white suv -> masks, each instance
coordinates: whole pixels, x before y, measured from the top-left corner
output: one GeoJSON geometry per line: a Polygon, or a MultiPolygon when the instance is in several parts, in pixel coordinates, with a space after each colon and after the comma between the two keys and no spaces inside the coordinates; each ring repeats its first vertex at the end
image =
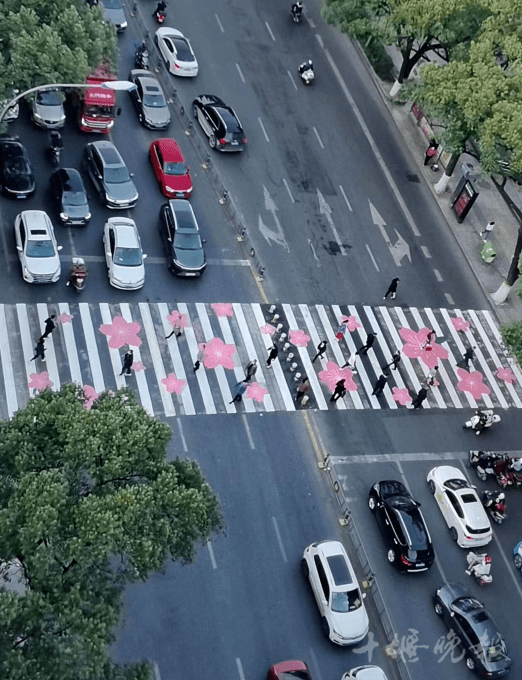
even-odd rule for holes
{"type": "Polygon", "coordinates": [[[365,594],[361,593],[353,568],[342,543],[335,541],[325,541],[314,543],[305,549],[302,562],[304,570],[309,580],[322,618],[325,631],[332,642],[343,646],[356,644],[365,638],[369,629],[369,619],[363,601],[365,594]]]}
{"type": "Polygon", "coordinates": [[[15,237],[18,254],[22,268],[22,275],[26,282],[39,284],[59,281],[61,270],[59,252],[63,248],[57,245],[52,223],[47,213],[37,210],[27,210],[19,214],[15,220],[15,237]]]}

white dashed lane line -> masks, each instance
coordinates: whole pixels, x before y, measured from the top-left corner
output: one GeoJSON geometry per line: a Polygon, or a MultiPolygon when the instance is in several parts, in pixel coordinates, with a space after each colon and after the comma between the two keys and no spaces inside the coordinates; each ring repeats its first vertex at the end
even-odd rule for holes
{"type": "Polygon", "coordinates": [[[218,15],[215,12],[215,17],[219,27],[221,31],[222,32],[224,33],[225,32],[222,24],[220,20],[218,15]]]}

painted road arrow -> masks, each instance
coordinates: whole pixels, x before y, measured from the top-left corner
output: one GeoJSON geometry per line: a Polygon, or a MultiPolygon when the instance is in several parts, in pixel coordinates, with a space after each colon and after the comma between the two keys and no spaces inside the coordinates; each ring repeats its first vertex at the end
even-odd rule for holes
{"type": "Polygon", "coordinates": [[[404,239],[396,229],[395,230],[398,240],[394,245],[389,238],[385,229],[386,223],[380,214],[371,202],[370,200],[369,203],[372,219],[374,223],[379,229],[385,242],[388,247],[396,265],[401,267],[401,261],[403,257],[407,257],[411,264],[411,256],[410,247],[404,239]]]}
{"type": "Polygon", "coordinates": [[[284,246],[289,253],[290,250],[284,236],[282,227],[276,213],[278,209],[274,201],[265,186],[263,186],[265,206],[266,210],[272,213],[277,229],[278,230],[274,231],[265,225],[260,214],[258,222],[260,232],[271,246],[271,241],[273,241],[280,245],[284,246]]]}
{"type": "Polygon", "coordinates": [[[347,255],[346,251],[343,246],[342,242],[333,222],[331,215],[332,209],[323,196],[321,192],[317,188],[317,193],[319,204],[319,210],[321,214],[325,215],[333,234],[336,241],[339,247],[340,252],[343,256],[347,255]]]}

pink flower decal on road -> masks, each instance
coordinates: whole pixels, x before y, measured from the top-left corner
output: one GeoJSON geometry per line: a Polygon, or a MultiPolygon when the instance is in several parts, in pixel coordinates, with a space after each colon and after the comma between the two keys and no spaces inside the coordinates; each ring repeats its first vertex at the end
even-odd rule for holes
{"type": "Polygon", "coordinates": [[[347,367],[342,369],[333,361],[328,361],[326,370],[320,371],[318,375],[319,379],[328,386],[328,388],[332,393],[335,389],[336,383],[343,378],[345,379],[345,388],[349,391],[357,391],[357,386],[352,377],[353,375],[352,370],[347,367]]]}
{"type": "Polygon", "coordinates": [[[291,343],[298,347],[306,347],[310,340],[310,336],[305,333],[304,331],[300,330],[290,330],[289,334],[291,343]]]}
{"type": "Polygon", "coordinates": [[[412,398],[407,388],[402,388],[392,387],[392,396],[395,401],[404,406],[409,403],[412,402],[412,398]]]}
{"type": "Polygon", "coordinates": [[[30,374],[30,381],[28,384],[28,388],[40,391],[45,389],[48,387],[52,387],[53,383],[49,378],[48,372],[43,372],[41,373],[34,373],[30,374]]]}
{"type": "Polygon", "coordinates": [[[234,369],[235,365],[233,356],[236,352],[236,346],[231,344],[227,345],[219,338],[214,338],[206,345],[205,354],[203,362],[206,368],[210,369],[219,366],[229,369],[234,369]]]}
{"type": "Polygon", "coordinates": [[[137,361],[132,364],[131,369],[135,371],[136,372],[140,372],[145,370],[145,367],[141,361],[137,361]]]}
{"type": "Polygon", "coordinates": [[[180,394],[186,384],[186,381],[181,379],[177,379],[175,373],[171,373],[165,378],[161,379],[161,382],[165,387],[169,393],[173,393],[180,394]]]}
{"type": "Polygon", "coordinates": [[[438,365],[440,359],[448,359],[448,351],[436,342],[432,342],[430,346],[424,347],[427,337],[430,332],[429,328],[423,328],[416,332],[409,328],[403,327],[399,332],[400,336],[408,343],[403,346],[402,351],[406,356],[412,359],[417,358],[421,359],[425,365],[432,369],[438,365]]]}
{"type": "Polygon", "coordinates": [[[468,331],[470,327],[470,323],[466,321],[461,317],[454,317],[456,318],[451,318],[451,321],[456,331],[464,332],[468,331]]]}
{"type": "Polygon", "coordinates": [[[482,394],[489,395],[491,391],[489,387],[483,383],[483,375],[478,371],[469,372],[461,368],[457,368],[457,373],[460,379],[457,385],[458,389],[464,392],[468,392],[476,399],[480,399],[482,394]]]}
{"type": "Polygon", "coordinates": [[[267,389],[258,383],[254,382],[248,386],[245,393],[245,398],[252,399],[260,403],[262,403],[266,394],[268,394],[268,389],[267,389]]]}
{"type": "Polygon", "coordinates": [[[212,303],[211,306],[215,313],[217,317],[228,316],[226,317],[231,317],[234,315],[231,303],[212,303]]]}
{"type": "Polygon", "coordinates": [[[62,324],[70,323],[73,317],[69,314],[64,313],[64,314],[57,315],[56,320],[57,323],[62,324]]]}
{"type": "Polygon", "coordinates": [[[102,324],[99,329],[101,333],[109,337],[108,346],[114,349],[119,349],[125,345],[137,347],[141,345],[142,341],[137,334],[141,328],[140,324],[136,322],[128,322],[120,316],[116,316],[113,320],[113,324],[102,324]]]}
{"type": "Polygon", "coordinates": [[[181,328],[188,328],[188,322],[186,314],[182,314],[177,310],[173,310],[170,315],[167,316],[167,320],[174,329],[174,327],[181,328]]]}
{"type": "Polygon", "coordinates": [[[84,407],[89,410],[91,409],[94,402],[99,396],[99,395],[92,386],[88,385],[83,386],[83,390],[85,397],[84,407]]]}
{"type": "Polygon", "coordinates": [[[512,384],[516,382],[516,378],[514,374],[510,368],[506,368],[499,366],[496,372],[496,376],[499,380],[503,380],[508,383],[512,384]]]}
{"type": "Polygon", "coordinates": [[[346,322],[346,326],[349,331],[350,332],[354,332],[356,329],[361,328],[361,324],[358,321],[356,317],[352,316],[348,316],[342,315],[341,320],[342,323],[346,322]]]}
{"type": "Polygon", "coordinates": [[[276,329],[273,325],[269,324],[266,324],[262,326],[261,325],[260,330],[262,334],[267,334],[271,336],[273,336],[276,331],[276,329]]]}

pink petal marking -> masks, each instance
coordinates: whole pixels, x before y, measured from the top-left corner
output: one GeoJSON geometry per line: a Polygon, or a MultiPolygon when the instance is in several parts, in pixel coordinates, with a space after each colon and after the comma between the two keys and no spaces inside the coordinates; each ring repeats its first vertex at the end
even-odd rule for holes
{"type": "Polygon", "coordinates": [[[56,320],[57,323],[62,324],[70,323],[73,317],[73,316],[69,314],[63,313],[64,314],[57,315],[56,320]]]}
{"type": "Polygon", "coordinates": [[[452,323],[456,331],[466,332],[468,331],[470,327],[470,323],[466,321],[461,317],[453,317],[455,318],[451,318],[452,323]]]}
{"type": "Polygon", "coordinates": [[[218,366],[222,366],[229,369],[234,369],[235,365],[233,356],[236,352],[236,346],[231,344],[227,345],[219,338],[213,338],[206,346],[203,362],[206,368],[215,368],[218,366]]]}
{"type": "Polygon", "coordinates": [[[335,389],[336,383],[341,379],[345,378],[345,388],[349,391],[357,391],[357,386],[353,379],[353,371],[347,367],[342,369],[334,361],[328,361],[326,370],[320,371],[318,374],[319,379],[328,386],[328,388],[332,393],[335,389]]]}
{"type": "Polygon", "coordinates": [[[141,361],[137,361],[132,364],[131,369],[135,371],[136,372],[140,372],[145,370],[145,367],[141,361]]]}
{"type": "Polygon", "coordinates": [[[211,306],[215,313],[217,317],[226,316],[231,317],[234,315],[231,303],[212,303],[211,306]]]}
{"type": "Polygon", "coordinates": [[[355,316],[350,316],[342,315],[341,318],[341,323],[345,323],[346,326],[349,331],[350,332],[354,332],[357,328],[361,328],[361,324],[360,324],[355,316]]]}
{"type": "Polygon", "coordinates": [[[249,384],[246,390],[245,394],[246,398],[252,399],[260,403],[262,403],[266,394],[268,394],[268,389],[256,382],[249,384]]]}
{"type": "Polygon", "coordinates": [[[438,364],[440,359],[448,359],[448,351],[440,345],[435,342],[426,347],[427,336],[431,329],[423,328],[416,332],[408,328],[404,327],[399,330],[400,335],[407,343],[402,347],[402,351],[408,358],[418,358],[427,366],[431,369],[435,368],[438,364]]]}
{"type": "Polygon", "coordinates": [[[128,322],[120,316],[115,316],[112,324],[102,324],[99,329],[101,333],[105,334],[109,338],[108,343],[109,348],[119,349],[125,345],[137,347],[141,345],[142,341],[137,334],[141,328],[140,324],[136,322],[128,322]]]}
{"type": "Polygon", "coordinates": [[[480,399],[483,394],[489,395],[491,391],[489,387],[483,383],[483,375],[478,371],[469,372],[461,368],[457,368],[457,373],[460,378],[459,382],[456,384],[458,389],[464,392],[468,392],[476,399],[480,399]]]}
{"type": "Polygon", "coordinates": [[[99,396],[99,395],[92,386],[88,385],[84,385],[83,390],[85,398],[84,407],[89,410],[91,409],[94,402],[99,396]]]}
{"type": "Polygon", "coordinates": [[[512,384],[516,381],[516,377],[510,368],[506,368],[499,366],[496,372],[496,377],[501,380],[503,380],[507,383],[512,384]]]}
{"type": "Polygon", "coordinates": [[[305,333],[304,331],[300,330],[290,330],[289,333],[291,343],[298,347],[306,347],[310,340],[310,336],[305,333]]]}
{"type": "Polygon", "coordinates": [[[166,316],[167,320],[174,329],[174,327],[181,328],[188,328],[188,322],[186,314],[182,314],[177,310],[173,310],[170,315],[166,316]]]}
{"type": "Polygon", "coordinates": [[[173,393],[180,394],[186,384],[186,381],[181,379],[177,379],[175,373],[170,373],[166,378],[162,378],[161,382],[165,387],[169,393],[173,393]]]}
{"type": "Polygon", "coordinates": [[[260,327],[260,330],[262,334],[267,334],[271,336],[273,336],[276,331],[276,327],[268,323],[260,327]]]}
{"type": "Polygon", "coordinates": [[[404,406],[408,403],[412,402],[412,398],[407,388],[402,388],[392,387],[392,396],[395,401],[404,406]]]}
{"type": "Polygon", "coordinates": [[[30,380],[28,384],[28,388],[42,391],[48,387],[52,387],[54,383],[49,379],[48,372],[45,371],[41,373],[34,373],[30,374],[30,380]]]}

